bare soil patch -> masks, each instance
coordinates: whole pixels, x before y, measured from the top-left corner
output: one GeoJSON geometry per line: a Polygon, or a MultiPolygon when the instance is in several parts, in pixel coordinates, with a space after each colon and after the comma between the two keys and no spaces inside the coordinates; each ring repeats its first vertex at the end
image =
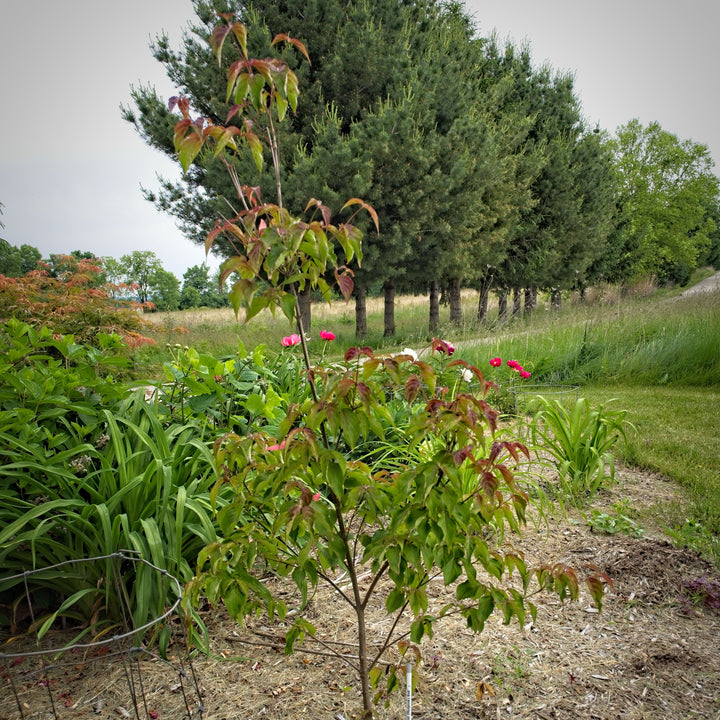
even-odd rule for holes
{"type": "MultiPolygon", "coordinates": [[[[514,718],[566,720],[573,718],[648,720],[686,718],[720,719],[720,617],[700,607],[689,610],[680,600],[683,582],[699,577],[720,578],[719,570],[690,550],[673,547],[652,524],[644,524],[647,534],[639,539],[623,535],[606,536],[593,533],[576,510],[548,519],[549,527],[529,525],[518,544],[530,565],[559,560],[579,569],[592,564],[613,578],[600,614],[584,591],[578,603],[564,602],[547,595],[536,595],[537,620],[522,627],[504,624],[493,615],[481,636],[472,634],[461,619],[446,617],[437,627],[434,637],[423,641],[419,685],[413,697],[413,717],[458,720],[485,718],[514,718]]],[[[286,720],[358,718],[361,704],[352,670],[314,641],[306,642],[303,650],[289,657],[282,653],[282,627],[257,618],[242,629],[220,610],[207,608],[203,613],[212,637],[212,656],[194,659],[192,664],[201,684],[205,719],[214,720],[281,718],[286,720]]],[[[127,685],[122,666],[109,659],[92,665],[79,663],[64,669],[53,690],[59,698],[58,718],[88,717],[108,720],[126,716],[117,708],[133,709],[122,694],[127,685]]],[[[618,483],[593,506],[603,509],[624,498],[647,519],[646,511],[679,501],[673,485],[655,475],[620,469],[618,483]]],[[[147,706],[139,716],[179,719],[186,713],[179,697],[177,675],[164,663],[143,661],[143,680],[147,706]]],[[[323,637],[342,653],[352,655],[352,621],[338,594],[320,590],[313,599],[309,617],[323,637]]],[[[27,718],[48,718],[47,689],[28,682],[20,685],[27,718]]],[[[378,718],[397,720],[406,717],[404,691],[394,695],[388,708],[378,707],[378,718]]],[[[20,717],[8,692],[7,671],[0,689],[0,720],[20,717]]],[[[381,612],[370,622],[371,641],[376,641],[389,625],[381,612]]],[[[431,610],[441,607],[448,591],[439,582],[431,588],[431,610]]]]}

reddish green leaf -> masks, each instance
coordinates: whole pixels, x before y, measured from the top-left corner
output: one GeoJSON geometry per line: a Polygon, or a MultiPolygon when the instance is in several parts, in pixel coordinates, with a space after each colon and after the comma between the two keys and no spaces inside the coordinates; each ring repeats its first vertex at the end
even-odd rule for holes
{"type": "Polygon", "coordinates": [[[181,141],[178,156],[179,160],[184,172],[188,170],[193,161],[200,151],[203,143],[201,137],[196,133],[193,132],[189,134],[181,141]]]}
{"type": "Polygon", "coordinates": [[[374,223],[377,232],[379,233],[379,222],[377,214],[373,207],[359,198],[352,198],[346,202],[341,209],[342,210],[348,207],[355,205],[359,205],[369,213],[374,223]]]}
{"type": "Polygon", "coordinates": [[[310,59],[307,50],[305,46],[301,41],[294,38],[290,37],[283,33],[280,33],[273,38],[272,44],[273,46],[278,43],[282,41],[292,45],[298,49],[305,57],[310,64],[310,59]]]}
{"type": "Polygon", "coordinates": [[[320,201],[314,198],[311,198],[306,205],[305,212],[307,212],[312,206],[320,210],[325,225],[329,225],[331,218],[331,212],[329,208],[320,201]]]}
{"type": "Polygon", "coordinates": [[[210,38],[210,44],[212,51],[218,58],[218,67],[221,67],[222,63],[222,47],[227,36],[230,31],[230,27],[227,25],[217,25],[214,29],[210,38]]]}
{"type": "Polygon", "coordinates": [[[346,271],[346,272],[339,273],[337,267],[335,270],[335,274],[339,289],[346,301],[348,300],[352,294],[354,286],[353,280],[350,273],[346,271]]]}
{"type": "Polygon", "coordinates": [[[245,25],[240,22],[236,22],[231,26],[232,31],[240,46],[243,56],[247,59],[247,29],[245,25]]]}
{"type": "Polygon", "coordinates": [[[408,403],[413,403],[419,392],[421,385],[421,381],[418,375],[413,374],[409,376],[405,384],[405,397],[408,403]]]}

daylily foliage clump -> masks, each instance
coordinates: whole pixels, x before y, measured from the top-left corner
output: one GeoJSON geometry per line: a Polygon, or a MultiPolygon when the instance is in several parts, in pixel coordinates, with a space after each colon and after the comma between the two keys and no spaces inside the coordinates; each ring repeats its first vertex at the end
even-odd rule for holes
{"type": "MultiPolygon", "coordinates": [[[[219,58],[225,40],[234,39],[240,58],[228,71],[227,94],[235,102],[225,127],[191,117],[187,101],[173,100],[183,116],[175,130],[176,147],[185,170],[193,160],[224,162],[235,184],[243,208],[236,217],[219,222],[208,238],[208,247],[221,232],[231,239],[238,253],[223,264],[223,278],[233,275],[232,303],[249,319],[262,309],[279,307],[297,326],[297,331],[283,339],[283,346],[301,345],[303,389],[278,427],[257,427],[244,434],[230,433],[215,442],[215,459],[220,478],[212,495],[232,487],[232,499],[217,512],[222,538],[203,550],[189,597],[222,601],[236,619],[260,610],[285,622],[287,651],[316,630],[302,614],[317,584],[328,583],[347,604],[355,619],[356,660],[341,656],[357,670],[361,686],[364,718],[373,716],[373,703],[398,685],[397,666],[381,668],[380,661],[392,644],[419,657],[421,640],[433,634],[435,622],[449,613],[460,613],[474,632],[481,632],[488,617],[498,610],[506,623],[536,613],[528,597],[538,589],[552,590],[563,598],[579,596],[576,572],[560,563],[528,568],[521,550],[510,544],[525,522],[530,495],[515,476],[515,467],[530,454],[524,444],[498,432],[498,412],[485,400],[490,384],[479,369],[453,357],[455,347],[437,338],[426,351],[377,354],[369,347],[349,348],[340,362],[312,363],[298,308],[298,290],[317,289],[329,299],[331,271],[346,298],[353,290],[352,269],[337,266],[336,244],[342,247],[345,261],[361,260],[361,232],[349,222],[338,222],[333,211],[316,198],[307,203],[310,219],[294,218],[282,207],[276,125],[297,103],[297,77],[281,59],[253,60],[247,55],[245,27],[226,16],[210,41],[219,58]],[[263,204],[256,189],[243,186],[234,170],[233,155],[249,150],[260,168],[268,154],[277,177],[277,204],[263,204]],[[291,579],[301,593],[291,621],[287,605],[261,577],[266,572],[291,579]],[[369,650],[367,616],[379,610],[395,618],[380,647],[369,650]],[[430,613],[427,592],[431,578],[437,575],[455,591],[445,607],[430,613]],[[472,380],[466,393],[460,379],[472,380]]],[[[377,227],[377,214],[361,200],[353,199],[336,212],[355,206],[367,212],[377,227]]],[[[603,588],[601,578],[591,577],[588,587],[599,604],[603,588]]],[[[273,43],[285,42],[307,57],[303,44],[281,35],[273,43]]],[[[319,337],[330,342],[335,334],[324,330],[319,337]]],[[[287,353],[287,362],[299,362],[298,353],[287,353]]]]}

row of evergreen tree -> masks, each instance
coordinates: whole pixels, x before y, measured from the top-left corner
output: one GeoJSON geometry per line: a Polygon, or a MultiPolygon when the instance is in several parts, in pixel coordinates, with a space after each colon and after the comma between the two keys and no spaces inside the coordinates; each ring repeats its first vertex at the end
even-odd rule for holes
{"type": "MultiPolygon", "coordinates": [[[[362,265],[355,274],[356,328],[362,336],[366,327],[364,300],[367,292],[382,289],[386,299],[386,334],[394,331],[394,292],[429,292],[431,328],[438,320],[438,292],[447,290],[452,320],[460,320],[460,289],[479,289],[478,318],[483,320],[491,288],[503,298],[524,288],[530,302],[539,288],[559,299],[561,291],[598,282],[626,282],[645,276],[681,280],[697,264],[718,255],[718,183],[708,149],[700,144],[679,140],[655,123],[645,127],[632,120],[613,137],[584,120],[571,75],[533,65],[529,48],[500,44],[495,37],[482,37],[460,1],[431,0],[193,0],[198,20],[176,50],[164,35],[157,37],[152,51],[198,114],[223,124],[233,99],[226,103],[226,71],[237,56],[228,48],[220,68],[207,43],[221,12],[233,14],[248,26],[250,56],[272,56],[271,38],[281,32],[302,40],[310,54],[309,64],[291,50],[284,55],[298,74],[301,93],[297,113],[281,125],[283,203],[292,213],[301,214],[309,197],[319,198],[335,212],[349,197],[360,197],[372,204],[380,217],[380,233],[366,232],[362,265]]],[[[187,237],[202,244],[217,218],[233,216],[238,202],[223,166],[201,154],[181,181],[162,180],[157,192],[147,191],[147,198],[178,219],[187,237]]],[[[152,87],[132,90],[132,104],[122,111],[147,143],[174,157],[173,126],[177,119],[152,87]]],[[[263,198],[275,202],[274,179],[258,173],[249,155],[237,155],[234,167],[244,184],[261,187],[263,198]]],[[[224,257],[234,251],[220,240],[213,249],[224,257]]]]}

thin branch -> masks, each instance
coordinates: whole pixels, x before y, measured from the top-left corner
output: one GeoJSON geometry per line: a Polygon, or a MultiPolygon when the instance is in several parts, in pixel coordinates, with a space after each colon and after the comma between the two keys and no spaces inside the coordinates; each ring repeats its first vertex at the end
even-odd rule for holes
{"type": "Polygon", "coordinates": [[[384,563],[375,575],[366,593],[365,598],[362,603],[362,607],[365,608],[366,607],[373,592],[377,584],[389,566],[388,560],[384,562],[384,563]]]}
{"type": "MultiPolygon", "coordinates": [[[[381,646],[379,651],[373,659],[370,668],[371,668],[380,661],[379,660],[383,653],[387,650],[391,643],[393,634],[396,628],[408,605],[409,601],[407,599],[402,607],[397,611],[396,617],[381,646]]],[[[401,636],[402,637],[410,633],[408,632],[401,636]]]]}

